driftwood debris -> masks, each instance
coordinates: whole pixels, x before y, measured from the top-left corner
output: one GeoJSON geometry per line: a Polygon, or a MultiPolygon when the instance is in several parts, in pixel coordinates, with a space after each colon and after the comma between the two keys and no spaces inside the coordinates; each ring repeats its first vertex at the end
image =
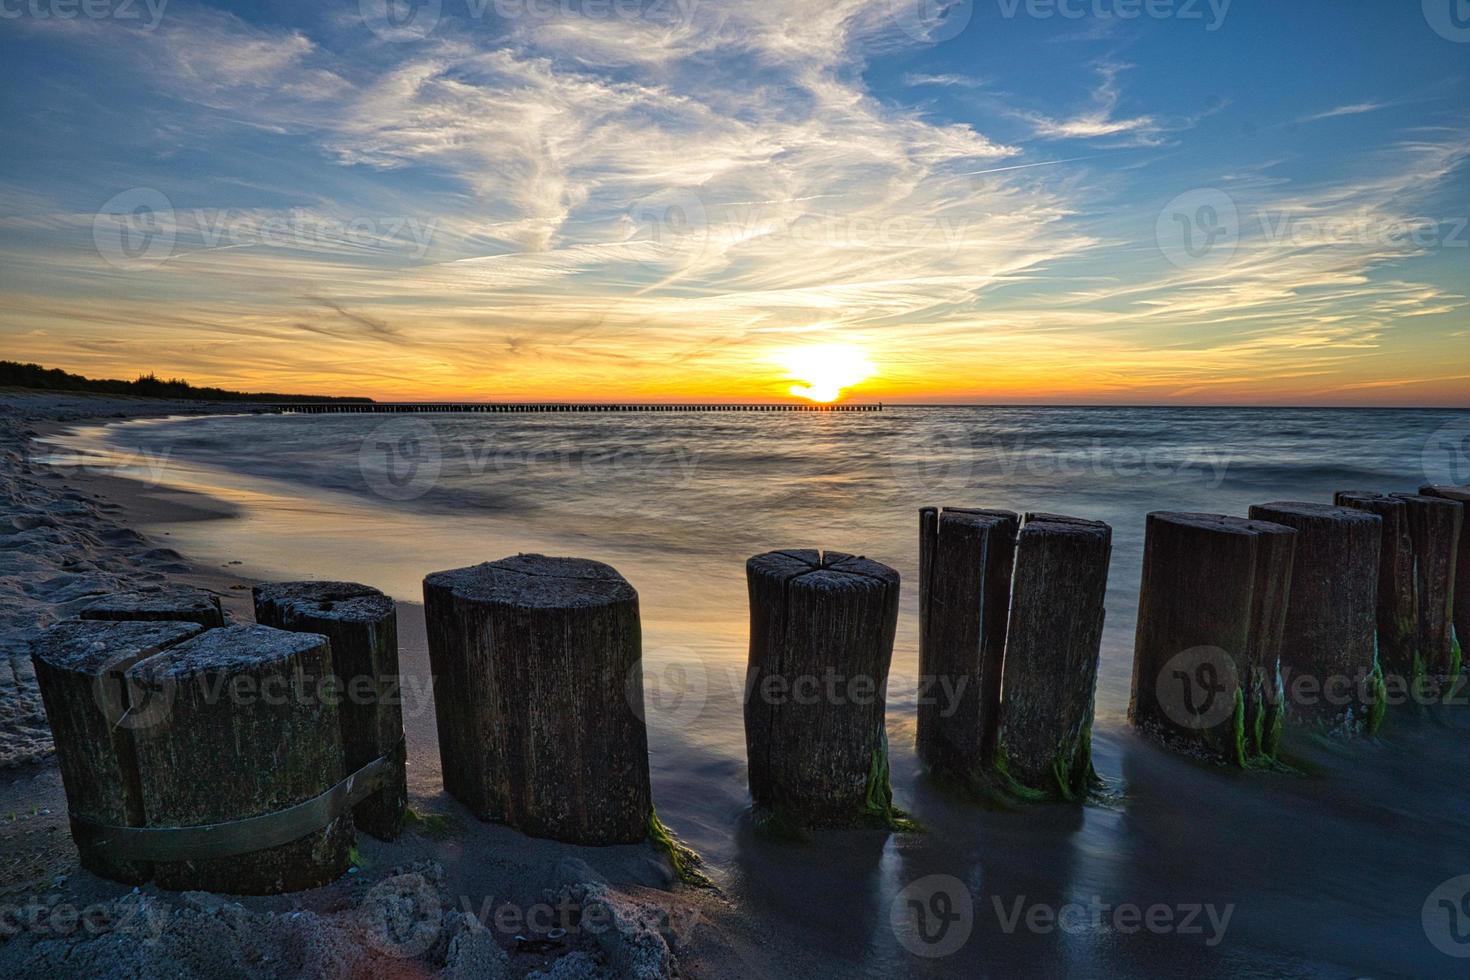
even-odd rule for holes
{"type": "Polygon", "coordinates": [[[1024,798],[1074,800],[1084,795],[1095,777],[1091,762],[1091,733],[1096,681],[1104,616],[1104,600],[1111,550],[1111,528],[1105,523],[1056,515],[1028,513],[1019,531],[1003,671],[1002,696],[994,764],[1003,788],[1024,798]]]}
{"type": "Polygon", "coordinates": [[[403,732],[396,610],[393,599],[370,587],[354,583],[326,581],[303,581],[257,585],[252,592],[257,623],[289,631],[320,634],[329,638],[338,696],[345,772],[354,772],[381,755],[390,761],[384,786],[353,809],[355,827],[383,840],[394,840],[402,831],[407,802],[405,741],[403,732]]]}
{"type": "Polygon", "coordinates": [[[1377,590],[1382,522],[1377,514],[1320,503],[1274,502],[1250,507],[1250,518],[1289,526],[1297,532],[1281,657],[1287,695],[1287,719],[1312,721],[1333,730],[1353,733],[1374,732],[1381,722],[1386,705],[1384,678],[1376,655],[1377,590]]]}
{"type": "Polygon", "coordinates": [[[916,745],[921,760],[933,775],[971,787],[984,784],[995,749],[1018,517],[1010,511],[954,508],[923,508],[920,513],[920,678],[916,745]]]}
{"type": "Polygon", "coordinates": [[[763,553],[746,562],[751,622],[745,713],[749,783],[758,823],[771,829],[799,831],[807,828],[852,826],[875,822],[901,827],[901,815],[892,806],[885,721],[886,688],[897,622],[900,581],[896,571],[877,562],[838,552],[792,550],[763,553]]]}
{"type": "Polygon", "coordinates": [[[424,581],[426,616],[445,789],[484,819],[503,822],[533,836],[593,845],[637,842],[648,836],[652,813],[646,731],[642,709],[640,617],[637,592],[610,566],[585,559],[522,555],[476,566],[431,574],[424,581]]]}
{"type": "Polygon", "coordinates": [[[1241,768],[1271,761],[1277,754],[1284,706],[1280,670],[1281,649],[1296,533],[1285,525],[1213,514],[1156,512],[1147,516],[1129,719],[1138,729],[1172,747],[1241,768]]]}

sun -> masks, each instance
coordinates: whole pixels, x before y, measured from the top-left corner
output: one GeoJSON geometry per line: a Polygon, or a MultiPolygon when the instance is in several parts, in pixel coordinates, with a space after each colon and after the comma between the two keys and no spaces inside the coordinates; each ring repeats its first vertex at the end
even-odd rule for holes
{"type": "Polygon", "coordinates": [[[776,354],[775,360],[785,368],[788,378],[799,383],[790,386],[789,390],[792,395],[820,403],[834,402],[843,395],[843,390],[862,382],[876,373],[876,368],[861,349],[850,345],[820,345],[789,349],[776,354]]]}

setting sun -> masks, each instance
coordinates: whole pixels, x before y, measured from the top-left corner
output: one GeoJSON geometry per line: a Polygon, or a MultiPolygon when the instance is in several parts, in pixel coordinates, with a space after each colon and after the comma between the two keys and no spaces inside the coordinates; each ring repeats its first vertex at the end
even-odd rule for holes
{"type": "Polygon", "coordinates": [[[842,395],[844,390],[873,376],[877,370],[861,349],[845,345],[824,345],[787,350],[777,355],[776,360],[786,369],[788,377],[798,383],[791,385],[789,391],[794,396],[821,403],[835,402],[842,395]]]}

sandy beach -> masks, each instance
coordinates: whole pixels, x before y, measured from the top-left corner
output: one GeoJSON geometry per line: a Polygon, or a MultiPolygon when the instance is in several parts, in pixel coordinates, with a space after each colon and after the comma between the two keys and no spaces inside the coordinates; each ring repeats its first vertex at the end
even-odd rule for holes
{"type": "MultiPolygon", "coordinates": [[[[663,977],[705,961],[740,962],[711,925],[726,907],[718,892],[678,886],[666,857],[650,845],[583,848],[536,840],[474,819],[445,799],[438,778],[431,706],[407,701],[431,696],[428,687],[405,684],[413,828],[392,845],[359,834],[359,861],[351,873],[328,887],[271,898],[241,898],[121,886],[80,870],[67,828],[66,803],[28,653],[29,639],[48,623],[69,617],[95,596],[115,590],[190,585],[214,592],[236,622],[251,622],[249,585],[225,567],[205,568],[132,526],[228,516],[219,502],[77,467],[61,472],[37,460],[48,450],[33,441],[77,422],[214,412],[212,406],[121,399],[14,394],[0,397],[0,485],[7,503],[0,545],[1,649],[4,659],[0,696],[0,846],[8,857],[0,872],[0,974],[44,977],[358,977],[663,977]]],[[[404,673],[428,678],[421,607],[405,605],[402,615],[404,673]]],[[[699,975],[735,975],[715,962],[706,962],[699,975]]]]}

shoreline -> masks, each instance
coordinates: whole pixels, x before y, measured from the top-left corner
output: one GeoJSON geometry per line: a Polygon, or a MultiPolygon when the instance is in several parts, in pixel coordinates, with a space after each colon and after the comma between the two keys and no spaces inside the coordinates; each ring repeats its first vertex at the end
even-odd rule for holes
{"type": "MultiPolygon", "coordinates": [[[[57,976],[250,975],[285,973],[310,976],[377,975],[394,966],[406,975],[599,977],[632,973],[646,977],[674,976],[677,950],[692,963],[705,957],[691,945],[697,926],[707,952],[725,945],[709,931],[713,915],[728,918],[728,905],[718,893],[678,887],[666,858],[649,844],[590,849],[528,838],[508,828],[480,822],[442,792],[421,604],[399,602],[411,806],[419,820],[391,845],[359,834],[360,866],[323,888],[262,898],[130,888],[80,870],[68,832],[66,802],[25,648],[30,635],[49,622],[66,618],[97,595],[123,587],[189,585],[215,593],[236,622],[252,622],[251,579],[225,565],[215,569],[169,547],[167,532],[139,532],[164,523],[229,519],[232,506],[195,493],[86,470],[57,471],[35,462],[37,439],[108,421],[180,414],[197,406],[101,399],[81,406],[44,397],[0,399],[0,479],[12,502],[11,536],[30,535],[0,554],[16,556],[44,537],[49,568],[0,569],[6,584],[25,576],[44,584],[19,590],[0,630],[7,669],[0,718],[0,814],[0,843],[16,859],[0,868],[0,918],[19,927],[0,931],[0,974],[57,976]],[[529,913],[562,916],[597,904],[612,910],[612,927],[599,934],[573,929],[559,941],[520,943],[515,935],[537,939],[529,913]],[[55,910],[88,911],[106,927],[60,929],[55,910]],[[521,925],[503,929],[518,911],[521,925]]],[[[735,975],[715,968],[700,975],[735,975]]]]}

